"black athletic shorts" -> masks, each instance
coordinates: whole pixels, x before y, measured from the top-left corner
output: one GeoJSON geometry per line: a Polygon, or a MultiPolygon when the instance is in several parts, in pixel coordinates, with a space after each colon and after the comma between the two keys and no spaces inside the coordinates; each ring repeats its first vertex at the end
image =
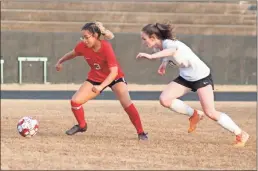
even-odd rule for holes
{"type": "MultiPolygon", "coordinates": [[[[118,83],[121,82],[123,82],[127,84],[126,79],[125,81],[124,77],[120,78],[119,78],[113,81],[107,86],[108,87],[113,88],[111,87],[118,83]]],[[[89,82],[93,85],[99,85],[102,83],[100,82],[96,82],[89,79],[85,80],[89,82]]],[[[104,89],[103,87],[103,90],[101,92],[106,88],[106,86],[104,89]]]]}
{"type": "Polygon", "coordinates": [[[192,81],[188,81],[181,77],[181,76],[178,77],[173,81],[179,84],[189,88],[194,92],[195,92],[200,88],[204,87],[208,85],[211,85],[214,91],[214,86],[212,76],[211,74],[206,77],[202,79],[196,81],[190,82],[192,81]]]}

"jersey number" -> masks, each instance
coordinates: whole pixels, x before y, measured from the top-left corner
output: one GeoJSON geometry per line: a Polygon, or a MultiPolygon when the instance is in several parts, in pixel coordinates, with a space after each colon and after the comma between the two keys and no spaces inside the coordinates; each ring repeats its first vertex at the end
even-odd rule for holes
{"type": "Polygon", "coordinates": [[[99,64],[95,63],[94,62],[94,66],[96,70],[100,70],[101,68],[99,64]]]}

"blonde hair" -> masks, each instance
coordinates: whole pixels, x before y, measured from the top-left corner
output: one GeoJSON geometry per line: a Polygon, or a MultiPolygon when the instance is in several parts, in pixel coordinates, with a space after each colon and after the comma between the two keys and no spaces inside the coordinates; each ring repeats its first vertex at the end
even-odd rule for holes
{"type": "Polygon", "coordinates": [[[100,29],[101,35],[103,35],[104,38],[108,40],[110,40],[114,38],[114,34],[109,30],[105,28],[101,22],[95,22],[96,26],[100,29]]]}

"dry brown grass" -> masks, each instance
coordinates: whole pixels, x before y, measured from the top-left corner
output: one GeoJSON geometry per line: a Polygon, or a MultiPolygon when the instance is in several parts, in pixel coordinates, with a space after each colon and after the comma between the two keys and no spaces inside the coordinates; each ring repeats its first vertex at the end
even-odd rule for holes
{"type": "MultiPolygon", "coordinates": [[[[141,114],[142,121],[145,129],[149,134],[149,142],[138,142],[136,133],[125,112],[117,101],[92,101],[84,106],[88,123],[88,132],[72,136],[68,136],[64,134],[65,130],[75,124],[75,120],[70,110],[69,101],[1,100],[1,169],[60,169],[152,169],[156,170],[161,169],[246,169],[256,169],[256,103],[228,102],[217,102],[216,104],[218,109],[227,113],[242,127],[252,136],[245,148],[235,148],[231,146],[235,137],[212,121],[206,118],[202,121],[194,134],[187,134],[188,121],[186,116],[179,115],[161,107],[158,102],[134,101],[141,114]],[[30,139],[24,138],[19,135],[16,130],[17,120],[26,115],[36,116],[40,124],[39,133],[34,137],[30,139]]],[[[193,107],[200,108],[199,102],[189,102],[193,107]]]]}

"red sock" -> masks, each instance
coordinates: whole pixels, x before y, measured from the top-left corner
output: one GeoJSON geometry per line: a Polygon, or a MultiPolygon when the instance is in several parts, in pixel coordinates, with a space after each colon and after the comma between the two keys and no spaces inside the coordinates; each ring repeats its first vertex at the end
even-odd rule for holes
{"type": "Polygon", "coordinates": [[[83,108],[81,104],[78,104],[72,101],[71,102],[71,107],[75,117],[80,127],[80,128],[84,128],[86,126],[86,122],[84,116],[84,112],[83,108]]]}
{"type": "Polygon", "coordinates": [[[127,113],[131,121],[135,127],[137,131],[138,134],[143,132],[143,130],[139,114],[133,103],[131,105],[124,109],[127,113]]]}

